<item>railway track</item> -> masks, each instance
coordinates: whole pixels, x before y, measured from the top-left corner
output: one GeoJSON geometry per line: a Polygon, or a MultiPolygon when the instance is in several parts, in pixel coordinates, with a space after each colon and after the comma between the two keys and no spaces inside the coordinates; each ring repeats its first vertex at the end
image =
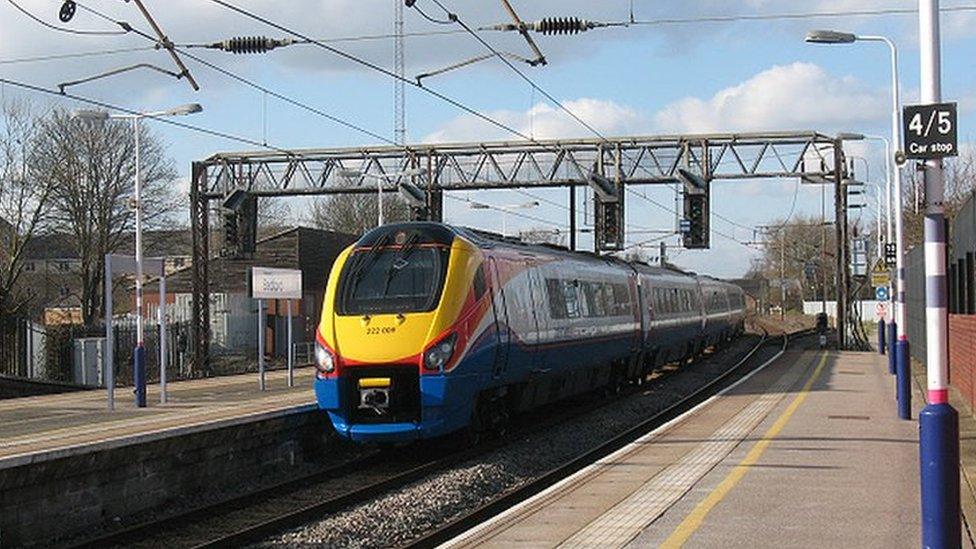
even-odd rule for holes
{"type": "MultiPolygon", "coordinates": [[[[500,495],[489,502],[429,533],[406,544],[401,545],[401,549],[415,549],[435,547],[451,539],[533,496],[587,466],[610,454],[653,430],[685,413],[756,368],[760,364],[750,364],[750,360],[766,342],[765,338],[733,367],[704,386],[644,421],[536,478],[531,481],[500,495]]],[[[775,360],[786,350],[790,342],[790,333],[773,339],[782,339],[782,347],[769,361],[775,360]]],[[[795,339],[811,335],[808,330],[791,335],[795,339]]]]}
{"type": "MultiPolygon", "coordinates": [[[[304,477],[298,478],[249,494],[188,510],[169,517],[91,538],[68,546],[73,547],[237,547],[254,542],[371,499],[497,449],[505,444],[505,440],[493,440],[474,447],[444,453],[442,448],[420,454],[415,447],[404,450],[378,450],[304,477]]],[[[722,382],[739,372],[771,339],[764,334],[745,354],[733,358],[737,361],[725,374],[709,382],[689,396],[620,436],[613,438],[615,442],[604,444],[519,489],[505,494],[481,508],[414,542],[411,546],[431,546],[466,528],[467,521],[480,520],[544,488],[561,474],[565,475],[639,436],[654,425],[664,422],[694,405],[693,398],[703,399],[721,388],[722,382]]],[[[524,436],[596,410],[613,402],[591,398],[572,406],[552,406],[542,422],[534,421],[528,426],[515,426],[511,435],[524,436]]],[[[666,369],[651,379],[651,383],[665,383],[670,376],[684,368],[666,369]]]]}

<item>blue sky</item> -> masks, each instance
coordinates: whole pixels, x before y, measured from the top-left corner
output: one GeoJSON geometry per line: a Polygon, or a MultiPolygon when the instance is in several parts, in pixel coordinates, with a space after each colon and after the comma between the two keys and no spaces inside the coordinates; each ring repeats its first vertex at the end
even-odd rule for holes
{"type": "MultiPolygon", "coordinates": [[[[550,63],[544,67],[522,67],[527,75],[605,135],[768,130],[851,131],[889,135],[889,69],[887,49],[877,43],[844,46],[805,45],[803,34],[814,27],[890,36],[900,45],[903,100],[910,103],[918,94],[917,17],[886,15],[708,23],[665,24],[594,30],[576,36],[536,38],[550,63]]],[[[203,90],[193,93],[186,83],[148,72],[135,72],[75,88],[74,93],[135,109],[152,110],[192,101],[203,104],[205,111],[185,121],[283,147],[319,147],[375,144],[376,140],[262,95],[195,63],[187,61],[203,90]]],[[[298,45],[259,56],[240,56],[200,49],[194,53],[276,91],[392,138],[393,82],[384,75],[363,69],[313,46],[298,45]]],[[[53,31],[32,22],[7,2],[0,2],[0,75],[45,87],[133,63],[150,62],[170,69],[170,61],[163,52],[145,51],[48,61],[18,62],[27,57],[142,46],[148,42],[136,36],[82,36],[53,31]]],[[[537,137],[581,137],[589,133],[549,104],[502,64],[493,59],[428,81],[428,86],[537,137]]],[[[390,33],[394,0],[293,1],[239,0],[234,3],[309,35],[326,39],[390,33]]],[[[634,1],[635,19],[653,20],[731,15],[766,15],[916,7],[914,1],[844,0],[647,1],[634,1]]],[[[943,98],[960,102],[960,139],[971,142],[976,100],[976,10],[943,14],[943,98]]],[[[202,43],[253,33],[282,38],[282,33],[228,11],[207,0],[176,0],[146,3],[175,43],[202,43]]],[[[712,210],[745,226],[767,223],[788,213],[796,181],[714,182],[712,210]]],[[[408,142],[514,139],[417,90],[407,89],[408,142]]],[[[483,51],[470,35],[456,34],[408,38],[406,48],[408,76],[460,61],[483,51]]],[[[598,21],[626,20],[630,1],[516,0],[512,2],[525,20],[572,15],[598,21]]],[[[755,251],[715,234],[711,251],[682,251],[674,257],[679,266],[719,276],[737,276],[746,270],[755,251]]],[[[154,123],[184,177],[191,162],[217,152],[251,147],[154,123]]],[[[506,21],[498,1],[465,2],[444,2],[472,27],[506,21]]],[[[392,67],[391,39],[334,43],[337,47],[385,67],[392,67]]],[[[634,198],[627,207],[629,223],[671,229],[674,214],[634,198]]],[[[447,220],[500,231],[499,216],[468,209],[462,202],[447,201],[447,220]]],[[[85,0],[81,4],[144,27],[134,5],[115,0],[85,0]]],[[[16,0],[20,5],[55,25],[58,0],[16,0]]],[[[500,49],[528,56],[525,44],[512,34],[484,33],[484,37],[500,49]]],[[[870,162],[872,180],[884,177],[879,148],[861,144],[851,148],[870,162]]],[[[477,200],[497,205],[524,203],[532,198],[508,191],[483,193],[477,200]]],[[[819,190],[801,187],[796,208],[799,213],[819,213],[819,190]]],[[[407,9],[407,32],[452,30],[457,27],[434,25],[407,9]]],[[[81,9],[68,27],[86,30],[112,27],[81,9]]],[[[556,224],[565,223],[565,211],[544,202],[530,214],[556,224]]],[[[713,216],[713,227],[742,241],[752,240],[752,232],[713,216]]],[[[509,231],[555,226],[508,216],[509,231]]],[[[653,188],[646,193],[666,205],[674,202],[669,189],[653,188]]],[[[565,203],[565,191],[533,191],[546,200],[565,203]]],[[[430,0],[417,1],[431,15],[443,15],[430,0]]],[[[976,5],[976,0],[943,1],[943,7],[976,5]]],[[[292,213],[299,217],[306,204],[293,202],[292,213]]],[[[6,85],[2,94],[13,97],[22,93],[6,85]]],[[[51,99],[33,95],[38,103],[47,104],[51,99]]],[[[633,242],[649,236],[633,235],[633,242]]]]}

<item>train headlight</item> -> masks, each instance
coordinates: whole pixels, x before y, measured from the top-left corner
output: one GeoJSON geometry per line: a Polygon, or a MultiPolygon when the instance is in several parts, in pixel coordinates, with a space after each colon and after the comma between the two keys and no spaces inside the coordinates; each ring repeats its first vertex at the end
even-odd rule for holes
{"type": "Polygon", "coordinates": [[[439,342],[428,349],[424,356],[424,368],[428,370],[442,370],[449,361],[454,352],[457,339],[457,333],[452,333],[439,342]]]}
{"type": "Polygon", "coordinates": [[[315,347],[315,351],[316,367],[318,371],[323,374],[328,374],[335,371],[335,357],[332,352],[318,342],[316,340],[315,347]]]}

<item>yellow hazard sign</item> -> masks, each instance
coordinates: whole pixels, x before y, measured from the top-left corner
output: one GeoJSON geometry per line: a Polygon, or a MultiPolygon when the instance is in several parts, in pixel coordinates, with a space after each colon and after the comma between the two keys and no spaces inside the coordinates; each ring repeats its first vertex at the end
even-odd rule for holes
{"type": "Polygon", "coordinates": [[[890,273],[883,260],[879,259],[872,270],[871,275],[871,286],[876,287],[887,287],[890,283],[890,273]]]}

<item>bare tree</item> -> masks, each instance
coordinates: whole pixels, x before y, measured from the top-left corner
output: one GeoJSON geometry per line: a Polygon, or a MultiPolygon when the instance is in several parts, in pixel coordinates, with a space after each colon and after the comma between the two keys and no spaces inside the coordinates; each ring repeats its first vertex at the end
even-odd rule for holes
{"type": "MultiPolygon", "coordinates": [[[[745,278],[759,278],[778,281],[782,278],[786,283],[790,294],[797,298],[812,299],[825,291],[827,296],[833,294],[835,286],[836,265],[834,228],[823,225],[819,217],[805,217],[799,216],[789,220],[778,220],[772,223],[763,242],[762,253],[752,264],[745,278]],[[802,288],[802,296],[796,293],[796,287],[802,288]]],[[[776,289],[770,297],[770,303],[780,304],[781,296],[778,284],[772,284],[776,289]]]]}
{"type": "MultiPolygon", "coordinates": [[[[33,159],[37,178],[51,183],[51,222],[54,229],[71,236],[81,262],[77,273],[82,319],[89,325],[102,313],[102,292],[104,255],[118,251],[127,243],[134,228],[134,181],[135,169],[133,128],[130,123],[119,121],[86,121],[73,119],[64,110],[55,110],[40,125],[33,159]]],[[[176,173],[160,139],[142,124],[140,128],[143,220],[147,229],[169,225],[178,203],[173,190],[176,173]]]]}
{"type": "MultiPolygon", "coordinates": [[[[311,221],[317,227],[328,230],[355,235],[363,234],[376,226],[378,209],[378,199],[374,193],[363,194],[334,195],[327,198],[317,200],[312,204],[311,221]]],[[[384,222],[388,223],[405,221],[410,218],[409,206],[400,196],[387,192],[384,196],[384,222]]]]}
{"type": "MultiPolygon", "coordinates": [[[[951,220],[962,205],[976,189],[976,148],[963,148],[958,157],[950,157],[944,161],[945,198],[944,202],[946,218],[951,220]]],[[[906,249],[921,244],[923,240],[924,207],[920,207],[917,213],[914,206],[916,192],[924,196],[924,185],[922,172],[912,169],[903,180],[903,218],[906,249]]]]}
{"type": "Polygon", "coordinates": [[[17,283],[24,274],[26,248],[31,239],[43,228],[52,187],[42,178],[37,177],[31,159],[38,120],[32,112],[29,103],[16,101],[0,104],[0,318],[23,313],[26,309],[29,296],[23,294],[23,287],[17,283]]]}

